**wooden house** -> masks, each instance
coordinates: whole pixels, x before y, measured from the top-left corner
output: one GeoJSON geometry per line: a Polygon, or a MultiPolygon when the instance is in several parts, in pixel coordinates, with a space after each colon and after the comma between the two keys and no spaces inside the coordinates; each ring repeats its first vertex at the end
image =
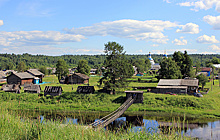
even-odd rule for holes
{"type": "Polygon", "coordinates": [[[44,96],[49,95],[53,96],[57,96],[62,95],[62,91],[63,91],[61,86],[46,86],[44,90],[44,96]]]}
{"type": "Polygon", "coordinates": [[[35,77],[27,72],[21,72],[19,73],[10,73],[12,74],[8,76],[7,79],[7,83],[10,84],[18,84],[23,85],[28,84],[28,85],[33,83],[34,78],[35,77]]]}
{"type": "Polygon", "coordinates": [[[135,101],[132,103],[143,103],[143,91],[125,91],[126,95],[126,100],[130,97],[132,96],[132,98],[135,96],[137,96],[135,101]]]}
{"type": "Polygon", "coordinates": [[[64,83],[67,84],[85,84],[89,82],[89,79],[90,77],[84,74],[78,73],[73,73],[75,74],[71,74],[67,76],[64,83]]]}
{"type": "Polygon", "coordinates": [[[40,85],[30,84],[32,85],[25,85],[23,89],[25,91],[23,92],[34,93],[40,93],[41,89],[40,85]]]}
{"type": "Polygon", "coordinates": [[[199,80],[197,79],[160,79],[160,80],[156,88],[152,90],[152,92],[161,93],[165,93],[170,92],[179,94],[182,93],[190,93],[197,92],[199,86],[198,85],[199,80]]]}
{"type": "Polygon", "coordinates": [[[212,68],[204,67],[202,67],[201,70],[201,72],[206,72],[208,77],[209,75],[210,77],[212,70],[212,68]]]}
{"type": "MultiPolygon", "coordinates": [[[[35,77],[37,77],[39,78],[39,83],[42,83],[42,78],[43,80],[44,74],[43,73],[36,69],[30,69],[26,71],[35,77]]],[[[38,78],[34,78],[36,79],[38,78]]],[[[37,80],[36,81],[37,83],[37,80]]]]}
{"type": "Polygon", "coordinates": [[[21,90],[20,85],[16,84],[6,84],[8,85],[4,85],[1,87],[1,91],[2,90],[6,92],[13,92],[20,93],[20,88],[21,90]]]}

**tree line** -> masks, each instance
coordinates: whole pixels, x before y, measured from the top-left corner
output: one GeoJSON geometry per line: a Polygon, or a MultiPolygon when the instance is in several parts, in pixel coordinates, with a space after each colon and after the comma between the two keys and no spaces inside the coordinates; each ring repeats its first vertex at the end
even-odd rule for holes
{"type": "MultiPolygon", "coordinates": [[[[84,60],[88,61],[88,65],[92,68],[94,68],[103,64],[106,58],[106,55],[67,55],[57,56],[37,55],[33,55],[25,53],[23,54],[0,54],[0,70],[9,69],[16,69],[17,71],[18,65],[19,63],[23,62],[26,66],[27,70],[28,68],[32,68],[49,67],[56,67],[58,60],[63,59],[66,63],[68,68],[78,67],[77,66],[80,60],[84,60]]],[[[206,54],[208,55],[200,54],[189,54],[189,55],[192,60],[193,67],[194,65],[195,67],[197,63],[200,63],[200,66],[203,67],[209,66],[209,65],[213,58],[219,61],[220,55],[218,54],[206,54]]],[[[144,63],[141,62],[145,62],[146,64],[147,65],[143,67],[149,67],[147,62],[145,61],[148,61],[148,54],[144,55],[131,55],[125,54],[126,59],[128,59],[130,63],[138,66],[140,71],[144,68],[139,65],[144,63]]],[[[154,59],[155,63],[160,63],[163,59],[163,55],[152,54],[152,58],[154,59]]],[[[168,55],[168,57],[173,57],[173,55],[168,55]]]]}

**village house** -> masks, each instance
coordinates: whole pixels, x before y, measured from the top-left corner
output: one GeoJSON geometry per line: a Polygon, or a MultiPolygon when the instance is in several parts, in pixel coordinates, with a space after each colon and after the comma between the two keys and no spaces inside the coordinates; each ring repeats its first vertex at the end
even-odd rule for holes
{"type": "Polygon", "coordinates": [[[38,79],[40,84],[41,82],[42,84],[42,80],[44,76],[44,74],[43,73],[36,69],[31,69],[27,70],[27,72],[36,77],[38,78],[35,78],[35,82],[34,83],[38,84],[38,79]]]}
{"type": "Polygon", "coordinates": [[[209,75],[210,77],[212,70],[212,68],[204,67],[203,67],[199,70],[202,72],[206,72],[208,77],[209,75]]]}
{"type": "Polygon", "coordinates": [[[49,95],[53,96],[57,96],[62,95],[62,91],[63,91],[61,86],[46,86],[44,90],[44,96],[49,95]]]}
{"type": "Polygon", "coordinates": [[[198,84],[199,80],[197,79],[160,79],[160,80],[156,88],[151,90],[153,91],[151,92],[158,93],[165,93],[170,92],[179,94],[182,93],[188,94],[197,92],[198,90],[198,86],[199,88],[198,84]]]}
{"type": "Polygon", "coordinates": [[[89,79],[90,77],[84,74],[79,73],[76,73],[68,75],[65,79],[65,82],[63,83],[68,84],[85,84],[89,82],[89,79]]]}
{"type": "Polygon", "coordinates": [[[20,93],[20,88],[21,90],[20,85],[16,84],[12,84],[8,85],[10,84],[5,85],[5,84],[1,87],[1,91],[2,90],[6,92],[11,92],[20,93]]]}
{"type": "Polygon", "coordinates": [[[40,85],[31,84],[29,85],[25,85],[23,89],[25,91],[23,92],[34,93],[40,93],[41,89],[40,85]]]}
{"type": "Polygon", "coordinates": [[[27,72],[22,72],[18,73],[10,73],[12,74],[8,76],[7,79],[7,83],[10,84],[18,84],[22,85],[31,84],[33,83],[35,77],[29,73],[27,72]]]}

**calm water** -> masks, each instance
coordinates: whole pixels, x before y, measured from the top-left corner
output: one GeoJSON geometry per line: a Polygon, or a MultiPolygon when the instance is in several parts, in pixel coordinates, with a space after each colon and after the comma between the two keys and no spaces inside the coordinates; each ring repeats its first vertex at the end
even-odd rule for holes
{"type": "MultiPolygon", "coordinates": [[[[123,116],[117,119],[106,127],[105,129],[117,131],[126,131],[126,133],[128,129],[135,132],[140,131],[147,131],[153,133],[158,132],[162,132],[166,134],[169,127],[172,129],[174,125],[174,128],[179,128],[176,133],[180,133],[185,135],[188,136],[201,139],[210,139],[219,140],[220,138],[220,120],[216,120],[212,121],[208,120],[207,121],[201,120],[194,118],[186,118],[189,119],[184,124],[182,123],[170,123],[173,122],[183,122],[182,118],[176,119],[176,120],[172,118],[156,117],[153,120],[151,115],[151,117],[142,115],[137,116],[133,116],[123,115],[123,116]]],[[[66,115],[55,114],[45,113],[47,114],[42,114],[37,117],[40,118],[41,122],[43,123],[49,120],[59,120],[64,124],[72,123],[73,124],[87,125],[95,121],[96,121],[106,115],[102,114],[75,114],[64,116],[66,115]]]]}

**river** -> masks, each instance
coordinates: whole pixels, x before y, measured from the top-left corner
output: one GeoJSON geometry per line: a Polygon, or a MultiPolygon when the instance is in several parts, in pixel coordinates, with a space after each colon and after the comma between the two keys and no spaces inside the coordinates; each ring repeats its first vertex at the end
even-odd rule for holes
{"type": "MultiPolygon", "coordinates": [[[[146,114],[140,115],[132,115],[124,114],[106,127],[105,128],[106,130],[115,131],[113,132],[122,131],[126,131],[124,132],[132,131],[136,132],[141,131],[146,131],[152,133],[161,132],[166,134],[170,130],[174,129],[176,133],[194,138],[203,139],[220,139],[220,120],[206,119],[199,119],[195,117],[185,117],[173,116],[157,114],[149,115],[149,112],[147,116],[146,114]]],[[[28,114],[29,118],[36,119],[40,119],[41,123],[45,123],[48,121],[55,121],[53,120],[59,121],[63,124],[67,124],[71,123],[72,124],[87,125],[105,116],[107,113],[83,113],[77,112],[73,113],[43,112],[27,112],[24,114],[28,114]]]]}

